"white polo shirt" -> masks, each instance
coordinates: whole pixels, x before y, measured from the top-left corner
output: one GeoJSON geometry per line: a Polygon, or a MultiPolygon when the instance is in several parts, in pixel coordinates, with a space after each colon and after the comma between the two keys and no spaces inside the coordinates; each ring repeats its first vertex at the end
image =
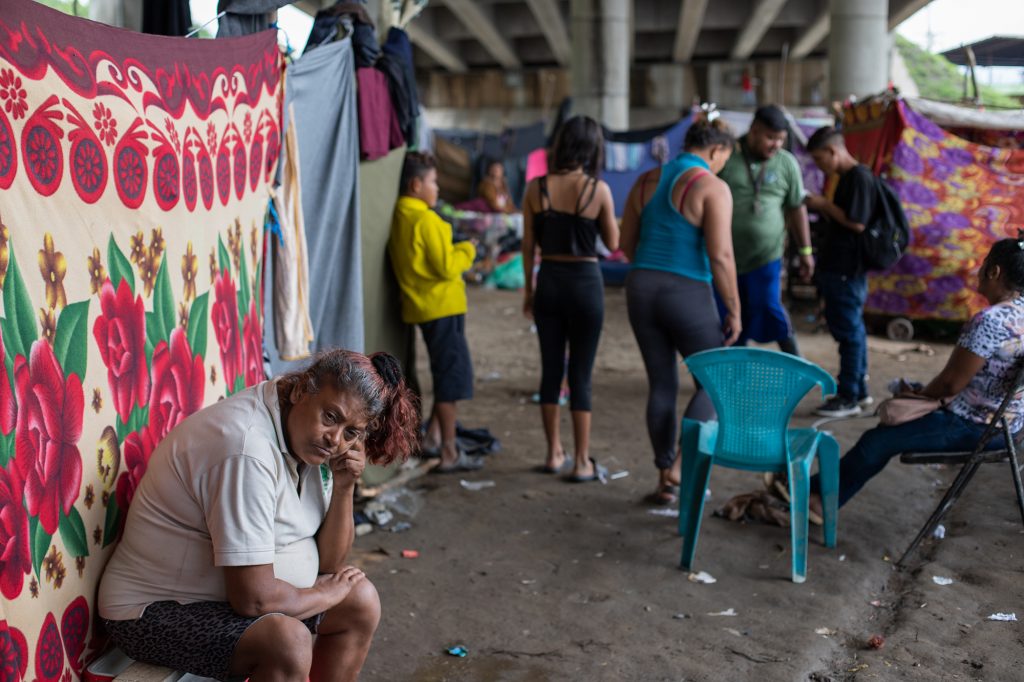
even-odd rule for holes
{"type": "Polygon", "coordinates": [[[324,519],[330,502],[331,484],[322,478],[320,467],[303,466],[300,474],[297,460],[287,451],[275,381],[266,381],[190,415],[156,447],[130,507],[123,536],[104,571],[98,595],[99,614],[109,620],[139,619],[148,603],[172,600],[181,603],[227,600],[223,567],[273,564],[276,577],[300,588],[312,586],[318,574],[319,558],[314,537],[324,519]]]}

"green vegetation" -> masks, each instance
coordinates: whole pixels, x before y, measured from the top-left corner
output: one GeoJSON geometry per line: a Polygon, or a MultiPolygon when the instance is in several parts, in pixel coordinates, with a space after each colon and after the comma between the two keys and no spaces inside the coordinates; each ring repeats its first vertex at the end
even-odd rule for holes
{"type": "MultiPolygon", "coordinates": [[[[962,100],[964,77],[959,68],[943,56],[929,53],[904,37],[897,34],[894,42],[923,98],[957,103],[962,100]]],[[[1020,100],[989,86],[979,85],[982,104],[998,107],[1021,108],[1020,100]]]]}

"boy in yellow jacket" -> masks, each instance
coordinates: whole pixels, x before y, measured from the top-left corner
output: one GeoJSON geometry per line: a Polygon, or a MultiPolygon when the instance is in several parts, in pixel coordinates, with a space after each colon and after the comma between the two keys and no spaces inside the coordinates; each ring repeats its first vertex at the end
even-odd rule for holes
{"type": "Polygon", "coordinates": [[[471,358],[465,336],[466,291],[462,274],[471,267],[476,255],[475,247],[469,242],[453,243],[452,227],[432,210],[438,199],[437,173],[433,158],[429,154],[411,153],[406,156],[401,177],[401,193],[394,212],[389,243],[389,253],[401,292],[402,321],[420,326],[430,359],[434,396],[434,403],[423,445],[424,452],[439,450],[441,461],[434,471],[447,472],[474,470],[482,467],[482,458],[469,456],[459,450],[456,441],[456,401],[471,399],[473,391],[473,374],[471,358]]]}

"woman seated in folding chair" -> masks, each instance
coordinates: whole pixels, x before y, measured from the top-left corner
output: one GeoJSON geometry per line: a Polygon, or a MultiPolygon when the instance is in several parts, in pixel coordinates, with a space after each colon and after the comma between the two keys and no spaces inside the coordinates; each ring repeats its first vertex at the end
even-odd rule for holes
{"type": "MultiPolygon", "coordinates": [[[[1004,239],[995,243],[979,269],[977,290],[991,305],[976,315],[966,324],[946,365],[938,375],[914,395],[942,401],[943,407],[914,420],[895,426],[879,426],[864,433],[854,447],[841,459],[838,504],[844,505],[895,456],[905,452],[960,452],[974,449],[989,422],[1012,386],[1019,361],[1024,357],[1024,234],[1017,239],[1004,239]]],[[[1016,395],[1006,409],[1005,416],[1013,433],[1017,433],[1024,422],[1024,399],[1016,395]]],[[[996,437],[988,444],[988,449],[1005,448],[1004,438],[996,437]]],[[[820,512],[820,498],[813,492],[810,501],[812,510],[820,512]]],[[[817,490],[818,480],[815,476],[811,482],[812,492],[817,490]]]]}

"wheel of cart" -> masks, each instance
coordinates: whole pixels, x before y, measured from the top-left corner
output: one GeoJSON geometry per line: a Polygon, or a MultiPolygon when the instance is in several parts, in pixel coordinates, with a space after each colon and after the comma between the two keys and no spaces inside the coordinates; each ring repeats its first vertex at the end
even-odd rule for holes
{"type": "Polygon", "coordinates": [[[908,341],[913,339],[915,330],[912,320],[902,317],[894,317],[887,322],[885,328],[886,337],[891,340],[900,341],[908,341]]]}

